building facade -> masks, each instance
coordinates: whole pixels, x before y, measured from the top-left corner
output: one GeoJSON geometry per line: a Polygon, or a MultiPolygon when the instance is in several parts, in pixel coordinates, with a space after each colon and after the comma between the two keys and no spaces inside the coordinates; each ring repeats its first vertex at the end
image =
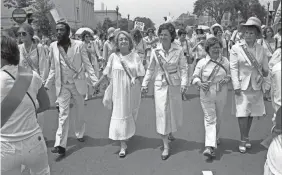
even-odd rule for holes
{"type": "Polygon", "coordinates": [[[118,20],[121,20],[121,16],[120,12],[117,16],[117,11],[115,10],[95,10],[94,12],[94,16],[95,26],[96,26],[100,23],[102,25],[105,19],[108,18],[112,21],[116,21],[118,17],[118,20]]]}

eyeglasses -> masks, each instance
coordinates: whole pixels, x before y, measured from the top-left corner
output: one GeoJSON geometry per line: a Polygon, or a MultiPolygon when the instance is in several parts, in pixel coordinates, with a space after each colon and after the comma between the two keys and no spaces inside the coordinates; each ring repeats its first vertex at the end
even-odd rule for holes
{"type": "Polygon", "coordinates": [[[25,32],[18,32],[18,35],[21,36],[27,36],[27,33],[25,32]]]}

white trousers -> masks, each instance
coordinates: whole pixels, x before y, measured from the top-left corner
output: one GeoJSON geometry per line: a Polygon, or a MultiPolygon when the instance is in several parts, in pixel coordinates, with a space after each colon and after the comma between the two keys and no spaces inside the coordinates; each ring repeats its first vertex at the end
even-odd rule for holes
{"type": "Polygon", "coordinates": [[[221,92],[217,92],[211,87],[210,91],[206,94],[201,89],[200,94],[200,98],[201,104],[204,114],[205,135],[205,144],[206,148],[208,146],[212,147],[217,148],[217,145],[216,140],[217,140],[220,127],[220,120],[222,117],[223,110],[226,104],[228,88],[227,85],[223,85],[221,92]]]}
{"type": "Polygon", "coordinates": [[[37,134],[36,134],[29,138],[21,141],[15,142],[2,142],[1,140],[1,174],[4,175],[20,175],[21,173],[21,165],[28,166],[26,167],[30,168],[31,175],[35,174],[38,175],[50,175],[50,168],[48,164],[48,160],[47,149],[44,138],[41,132],[37,134]]]}
{"type": "Polygon", "coordinates": [[[61,91],[57,99],[59,106],[60,113],[59,114],[58,128],[56,134],[56,139],[54,147],[59,146],[66,148],[69,128],[70,116],[72,116],[71,123],[72,121],[75,130],[75,134],[77,138],[82,138],[84,134],[85,130],[84,111],[84,99],[82,95],[77,91],[75,84],[63,84],[61,88],[61,91]],[[74,106],[76,109],[73,115],[70,115],[70,103],[72,97],[74,100],[74,106]]]}

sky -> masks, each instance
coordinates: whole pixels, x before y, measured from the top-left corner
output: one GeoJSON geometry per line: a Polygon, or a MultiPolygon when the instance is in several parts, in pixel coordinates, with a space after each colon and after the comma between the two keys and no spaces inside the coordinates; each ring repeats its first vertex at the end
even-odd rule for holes
{"type": "MultiPolygon", "coordinates": [[[[156,27],[163,23],[164,22],[164,18],[163,17],[167,16],[170,14],[175,19],[179,17],[182,13],[187,13],[188,11],[193,14],[194,2],[197,0],[94,0],[95,2],[94,9],[97,10],[101,10],[101,5],[102,1],[104,4],[104,8],[110,10],[115,10],[117,5],[119,6],[119,11],[121,14],[123,18],[127,18],[128,13],[130,15],[130,19],[134,19],[136,17],[147,17],[151,19],[156,25],[156,27]]],[[[272,0],[258,0],[264,5],[269,1],[274,1],[272,0]]]]}
{"type": "Polygon", "coordinates": [[[163,23],[164,22],[164,18],[162,18],[169,15],[169,12],[172,17],[174,16],[174,19],[178,18],[178,16],[189,11],[191,14],[193,11],[193,5],[196,0],[94,0],[95,2],[94,9],[97,10],[101,10],[101,4],[103,1],[106,10],[106,5],[108,10],[115,10],[117,5],[119,6],[119,11],[121,14],[123,18],[127,18],[128,13],[129,15],[132,20],[136,17],[147,17],[151,19],[156,25],[156,27],[163,23]]]}

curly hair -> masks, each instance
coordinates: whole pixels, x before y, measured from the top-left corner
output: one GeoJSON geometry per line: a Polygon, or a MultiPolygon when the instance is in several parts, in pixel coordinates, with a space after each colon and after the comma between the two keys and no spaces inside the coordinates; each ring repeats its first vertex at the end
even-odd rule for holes
{"type": "Polygon", "coordinates": [[[89,35],[91,37],[92,36],[90,32],[85,30],[84,30],[81,35],[81,37],[82,41],[86,41],[85,40],[86,35],[89,35]]]}
{"type": "Polygon", "coordinates": [[[176,31],[174,26],[172,25],[174,24],[169,23],[165,23],[161,25],[160,26],[158,30],[158,36],[160,35],[163,30],[168,30],[171,36],[171,42],[174,42],[175,39],[177,35],[176,36],[176,31]]]}
{"type": "Polygon", "coordinates": [[[16,40],[8,36],[4,35],[2,35],[1,38],[1,59],[5,60],[9,63],[8,64],[14,65],[18,65],[19,63],[20,58],[20,54],[16,40]]]}
{"type": "Polygon", "coordinates": [[[208,39],[207,39],[205,43],[205,49],[206,53],[210,54],[209,51],[210,47],[215,46],[213,45],[219,44],[222,49],[223,47],[222,42],[216,37],[212,37],[208,39]]]}
{"type": "Polygon", "coordinates": [[[138,44],[141,40],[143,38],[140,30],[136,29],[135,28],[132,32],[132,39],[138,44]]]}
{"type": "Polygon", "coordinates": [[[133,43],[133,42],[132,38],[128,32],[124,31],[121,31],[116,35],[115,40],[116,52],[119,52],[120,51],[119,47],[119,43],[118,39],[121,34],[125,35],[129,41],[129,51],[132,51],[134,46],[133,43]]]}

